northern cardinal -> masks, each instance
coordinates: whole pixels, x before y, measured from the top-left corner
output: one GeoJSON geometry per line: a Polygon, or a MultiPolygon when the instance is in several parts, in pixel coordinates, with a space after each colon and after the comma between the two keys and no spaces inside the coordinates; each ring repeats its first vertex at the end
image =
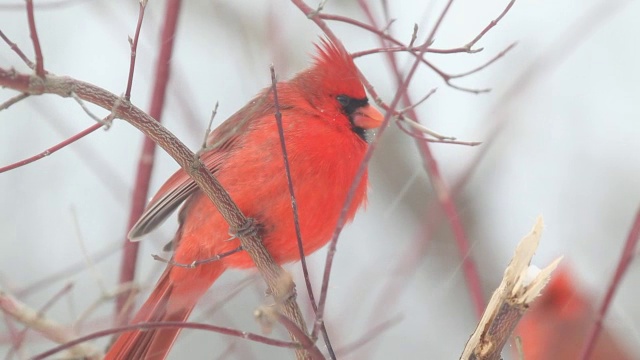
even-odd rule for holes
{"type": "MultiPolygon", "coordinates": [[[[336,225],[348,192],[367,149],[366,130],[381,126],[383,115],[370,105],[352,58],[329,41],[321,39],[313,65],[288,81],[277,83],[278,99],[280,105],[293,186],[298,205],[299,220],[305,255],[312,253],[328,242],[336,225]]],[[[202,160],[229,193],[245,215],[256,220],[265,246],[277,262],[282,263],[299,260],[291,202],[275,116],[273,93],[267,88],[210,134],[207,145],[212,149],[202,155],[202,160]]],[[[179,215],[179,228],[172,242],[174,250],[173,261],[182,264],[208,259],[239,247],[239,239],[230,239],[228,225],[212,203],[182,169],[168,179],[151,201],[141,218],[128,235],[134,240],[154,229],[183,202],[179,215]]],[[[214,262],[209,262],[190,269],[168,265],[152,292],[131,323],[169,321],[185,321],[200,298],[227,268],[253,268],[254,264],[246,252],[239,252],[214,262]]],[[[180,330],[168,328],[164,329],[124,332],[107,352],[106,359],[165,359],[180,330]]],[[[347,211],[347,220],[351,220],[366,199],[367,179],[366,172],[357,186],[353,200],[347,211]]]]}
{"type": "MultiPolygon", "coordinates": [[[[576,281],[567,268],[563,267],[556,270],[549,284],[543,291],[541,297],[534,302],[531,309],[526,313],[516,329],[515,334],[522,339],[523,354],[524,360],[570,360],[579,359],[587,340],[587,335],[595,320],[595,311],[591,300],[577,289],[576,281]]],[[[589,360],[629,360],[633,358],[615,338],[613,334],[607,331],[602,331],[589,360]]]]}

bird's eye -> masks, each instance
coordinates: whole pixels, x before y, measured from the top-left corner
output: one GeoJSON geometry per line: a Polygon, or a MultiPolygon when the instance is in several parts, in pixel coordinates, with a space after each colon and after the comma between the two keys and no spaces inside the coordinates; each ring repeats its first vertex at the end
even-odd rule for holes
{"type": "Polygon", "coordinates": [[[350,115],[354,113],[359,108],[367,105],[369,102],[366,97],[361,99],[355,99],[346,95],[337,95],[336,98],[340,104],[345,114],[350,115]]]}
{"type": "Polygon", "coordinates": [[[367,105],[369,100],[365,97],[361,99],[356,99],[342,94],[336,96],[336,99],[340,104],[344,113],[347,115],[351,115],[359,108],[367,105]]]}
{"type": "Polygon", "coordinates": [[[350,104],[351,99],[348,97],[344,95],[338,95],[336,98],[341,105],[342,107],[347,108],[350,104]]]}

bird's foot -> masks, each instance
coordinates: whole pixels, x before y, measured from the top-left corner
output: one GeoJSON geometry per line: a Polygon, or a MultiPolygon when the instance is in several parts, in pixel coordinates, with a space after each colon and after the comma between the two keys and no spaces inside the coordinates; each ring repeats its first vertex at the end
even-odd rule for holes
{"type": "Polygon", "coordinates": [[[253,236],[257,235],[259,231],[259,225],[257,221],[253,218],[247,218],[245,223],[240,226],[236,228],[232,227],[230,228],[228,233],[231,237],[225,241],[230,241],[239,238],[253,236]]]}

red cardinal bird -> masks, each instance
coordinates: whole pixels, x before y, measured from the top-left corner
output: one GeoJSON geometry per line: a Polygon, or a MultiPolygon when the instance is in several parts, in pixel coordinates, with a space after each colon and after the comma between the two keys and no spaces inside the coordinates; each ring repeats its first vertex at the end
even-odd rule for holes
{"type": "MultiPolygon", "coordinates": [[[[329,42],[322,39],[314,64],[287,82],[278,83],[277,88],[293,185],[298,205],[300,228],[306,256],[317,250],[330,239],[350,187],[367,149],[365,129],[377,128],[384,116],[369,104],[357,70],[350,56],[329,42]]],[[[202,160],[225,188],[246,216],[257,220],[264,244],[278,263],[299,260],[291,203],[278,133],[272,92],[266,89],[253,100],[229,118],[208,137],[210,150],[202,155],[202,160]]],[[[183,264],[208,259],[239,247],[238,239],[230,240],[229,226],[212,203],[183,170],[178,170],[159,190],[130,234],[130,238],[137,238],[154,229],[184,201],[179,216],[180,225],[172,244],[175,250],[173,261],[183,264]]],[[[148,299],[131,322],[186,321],[199,299],[227,268],[253,268],[254,264],[246,252],[238,252],[219,261],[206,263],[191,269],[168,265],[148,299]]],[[[126,332],[119,337],[108,352],[106,359],[165,359],[180,329],[164,329],[126,332]]],[[[353,218],[357,210],[366,200],[367,179],[366,172],[358,185],[347,215],[348,221],[353,218]]]]}
{"type": "MultiPolygon", "coordinates": [[[[515,335],[520,336],[522,341],[524,360],[570,360],[579,359],[585,345],[586,338],[594,322],[595,316],[595,311],[589,298],[576,289],[576,281],[566,267],[557,269],[554,273],[550,283],[543,291],[541,297],[534,302],[531,309],[526,313],[515,331],[515,335]]],[[[603,331],[598,339],[590,360],[630,360],[638,357],[632,357],[615,338],[611,332],[603,331]]]]}

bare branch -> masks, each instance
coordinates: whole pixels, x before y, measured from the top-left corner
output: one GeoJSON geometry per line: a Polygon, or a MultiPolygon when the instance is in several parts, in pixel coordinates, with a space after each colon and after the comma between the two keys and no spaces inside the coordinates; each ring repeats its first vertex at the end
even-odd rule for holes
{"type": "Polygon", "coordinates": [[[79,344],[102,337],[117,334],[128,331],[139,330],[148,330],[164,328],[177,328],[202,330],[244,339],[277,347],[296,349],[300,348],[300,344],[293,342],[287,342],[266,337],[252,333],[202,323],[184,322],[172,321],[174,322],[162,322],[140,323],[98,331],[81,337],[34,356],[31,360],[42,360],[46,359],[52,355],[64,350],[69,349],[79,344]]]}
{"type": "Polygon", "coordinates": [[[425,128],[420,124],[412,120],[410,120],[405,117],[403,120],[397,119],[396,123],[399,129],[406,134],[416,139],[425,141],[433,143],[439,143],[459,145],[470,146],[476,146],[481,144],[481,142],[460,141],[453,138],[434,138],[425,136],[421,136],[417,131],[427,130],[427,135],[432,135],[428,133],[432,130],[425,128]],[[407,129],[405,123],[412,127],[412,130],[407,129]]]}
{"type": "MultiPolygon", "coordinates": [[[[0,38],[2,38],[10,47],[20,58],[31,70],[35,69],[35,66],[32,61],[27,58],[27,57],[19,47],[14,43],[0,30],[0,38]]],[[[21,5],[22,9],[23,5],[21,5]]]]}
{"type": "Polygon", "coordinates": [[[29,97],[29,94],[23,93],[22,93],[11,98],[1,104],[0,105],[0,111],[8,109],[11,106],[29,97]]]}
{"type": "Polygon", "coordinates": [[[448,75],[451,79],[464,77],[478,72],[486,68],[495,62],[503,57],[518,44],[514,42],[502,51],[497,54],[492,58],[484,64],[465,72],[453,75],[448,75]]]}
{"type": "Polygon", "coordinates": [[[91,133],[99,129],[104,125],[100,124],[94,124],[94,125],[71,137],[52,147],[47,149],[40,153],[30,157],[0,168],[0,173],[1,173],[15,169],[49,156],[59,150],[69,145],[91,133]]]}
{"type": "Polygon", "coordinates": [[[33,0],[26,0],[26,8],[30,34],[32,41],[34,49],[35,57],[35,72],[37,76],[41,77],[45,77],[44,63],[42,51],[35,23],[33,0]]]}
{"type": "MultiPolygon", "coordinates": [[[[499,23],[499,22],[509,11],[515,2],[515,0],[511,0],[507,5],[499,16],[488,24],[474,39],[463,47],[471,51],[471,48],[488,32],[499,23]]],[[[475,51],[483,50],[481,49],[475,51]]]]}
{"type": "Polygon", "coordinates": [[[130,100],[132,86],[136,60],[138,41],[146,7],[147,1],[139,1],[139,14],[137,23],[136,28],[133,39],[129,38],[130,46],[130,62],[129,73],[125,92],[124,97],[127,101],[130,100]]]}
{"type": "Polygon", "coordinates": [[[640,207],[637,211],[623,249],[615,272],[608,287],[601,306],[598,311],[596,320],[590,330],[580,358],[585,360],[589,359],[594,350],[599,336],[602,329],[603,323],[615,294],[629,266],[635,257],[638,244],[640,240],[640,207]]]}
{"type": "Polygon", "coordinates": [[[179,267],[192,269],[200,265],[221,260],[222,259],[243,250],[242,245],[234,249],[217,255],[206,259],[194,261],[188,264],[180,263],[176,262],[172,260],[168,260],[163,258],[158,255],[154,254],[152,256],[153,259],[161,262],[169,264],[170,266],[174,266],[179,267]]]}
{"type": "Polygon", "coordinates": [[[519,321],[531,304],[539,295],[548,282],[552,273],[560,262],[562,257],[558,258],[541,270],[535,266],[530,265],[533,256],[538,247],[543,227],[542,218],[539,217],[531,232],[521,240],[516,249],[515,254],[506,269],[500,286],[496,289],[475,331],[468,342],[461,356],[460,360],[501,360],[501,353],[503,348],[519,321]]]}
{"type": "Polygon", "coordinates": [[[375,326],[370,329],[363,335],[357,340],[341,348],[337,351],[341,357],[347,356],[349,354],[365,345],[370,342],[374,340],[381,335],[387,330],[400,323],[403,317],[401,315],[397,315],[375,326]]]}
{"type": "Polygon", "coordinates": [[[91,112],[81,99],[72,91],[70,95],[80,106],[83,111],[92,119],[101,125],[105,127],[105,131],[107,129],[111,126],[111,121],[106,119],[108,119],[109,118],[102,119],[91,112]]]}
{"type": "MultiPolygon", "coordinates": [[[[282,115],[280,111],[280,107],[277,89],[277,81],[274,66],[270,66],[272,85],[271,91],[274,95],[275,118],[278,128],[279,137],[282,151],[286,177],[291,198],[294,223],[298,248],[302,269],[306,287],[314,312],[317,311],[317,304],[315,299],[306,261],[300,228],[297,204],[293,184],[285,141],[282,120],[282,115]]],[[[325,326],[323,323],[320,328],[331,359],[336,359],[335,354],[325,326]]],[[[305,334],[306,337],[306,329],[305,334]]]]}
{"type": "MultiPolygon", "coordinates": [[[[437,88],[433,88],[421,99],[413,104],[397,111],[401,114],[403,114],[410,110],[414,110],[416,108],[421,104],[430,98],[437,90],[437,88]]],[[[429,133],[433,136],[437,138],[442,139],[449,138],[442,135],[436,133],[429,130],[429,133]]]]}
{"type": "Polygon", "coordinates": [[[201,147],[201,149],[195,154],[198,155],[198,156],[209,149],[207,149],[207,144],[208,138],[211,132],[212,126],[214,120],[218,110],[219,104],[220,103],[216,102],[209,121],[201,147]]]}

